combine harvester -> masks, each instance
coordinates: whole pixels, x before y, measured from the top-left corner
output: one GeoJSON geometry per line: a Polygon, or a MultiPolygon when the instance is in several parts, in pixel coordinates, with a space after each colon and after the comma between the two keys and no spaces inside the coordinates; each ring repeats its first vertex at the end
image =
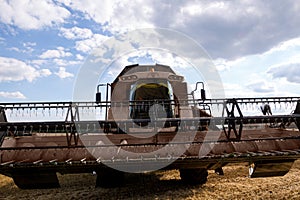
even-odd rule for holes
{"type": "Polygon", "coordinates": [[[194,91],[188,94],[187,85],[182,76],[176,74],[170,67],[162,65],[132,65],[124,68],[112,83],[99,84],[97,88],[96,102],[37,102],[15,103],[0,103],[0,173],[13,178],[16,185],[20,188],[48,188],[59,187],[59,183],[56,173],[97,173],[96,187],[112,187],[121,185],[124,180],[124,174],[128,172],[145,172],[153,170],[160,170],[179,169],[182,181],[191,184],[202,184],[206,182],[208,174],[206,170],[215,170],[222,172],[222,167],[230,163],[249,163],[249,174],[250,178],[259,177],[282,176],[288,172],[295,160],[300,159],[300,97],[245,98],[225,99],[209,99],[205,97],[204,83],[198,82],[194,91]],[[269,115],[245,116],[242,111],[246,108],[255,107],[266,103],[270,105],[293,110],[284,115],[269,115]],[[211,111],[212,107],[221,109],[222,116],[212,116],[211,111]],[[89,113],[93,113],[98,119],[85,119],[89,113]],[[201,94],[201,98],[195,98],[197,90],[201,94]],[[100,94],[104,87],[107,94],[100,94]],[[62,120],[55,120],[59,115],[62,120]],[[18,120],[9,120],[14,117],[18,120]]]}

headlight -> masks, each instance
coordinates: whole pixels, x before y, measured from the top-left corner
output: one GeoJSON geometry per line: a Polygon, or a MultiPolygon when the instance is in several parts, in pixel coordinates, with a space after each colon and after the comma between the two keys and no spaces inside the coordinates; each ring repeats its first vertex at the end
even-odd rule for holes
{"type": "Polygon", "coordinates": [[[184,77],[183,79],[183,76],[173,75],[169,75],[168,79],[171,81],[183,81],[184,77]]]}
{"type": "Polygon", "coordinates": [[[136,80],[138,77],[135,75],[131,75],[129,76],[124,76],[120,77],[120,80],[123,81],[129,81],[136,80]]]}

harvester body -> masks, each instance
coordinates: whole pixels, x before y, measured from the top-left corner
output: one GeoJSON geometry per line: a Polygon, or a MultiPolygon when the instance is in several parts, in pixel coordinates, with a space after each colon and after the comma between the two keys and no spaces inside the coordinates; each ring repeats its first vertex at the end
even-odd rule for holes
{"type": "Polygon", "coordinates": [[[225,99],[206,99],[204,84],[200,82],[196,83],[196,89],[189,93],[188,88],[183,76],[177,75],[170,67],[162,65],[133,65],[125,68],[112,83],[99,84],[97,88],[96,101],[88,102],[37,102],[15,103],[0,103],[0,173],[12,177],[17,185],[21,188],[43,188],[60,187],[56,173],[97,173],[97,186],[109,187],[120,185],[126,172],[144,172],[161,169],[179,169],[182,180],[189,183],[205,183],[207,176],[207,170],[218,170],[229,163],[247,162],[249,166],[249,177],[283,176],[288,172],[295,160],[300,158],[300,97],[247,98],[225,99]],[[287,105],[293,109],[293,113],[267,116],[260,115],[250,116],[243,115],[243,107],[250,105],[258,105],[263,103],[287,105]],[[28,115],[44,116],[48,115],[61,115],[63,120],[42,120],[30,121],[28,115]],[[85,119],[81,116],[91,111],[97,116],[102,114],[104,119],[85,119]],[[222,116],[212,116],[211,107],[217,107],[221,110],[222,116]],[[196,99],[195,92],[199,84],[202,84],[201,97],[196,99]],[[9,121],[8,115],[17,115],[21,117],[18,121],[9,121]],[[105,94],[100,93],[100,88],[104,86],[106,90],[105,94]]]}

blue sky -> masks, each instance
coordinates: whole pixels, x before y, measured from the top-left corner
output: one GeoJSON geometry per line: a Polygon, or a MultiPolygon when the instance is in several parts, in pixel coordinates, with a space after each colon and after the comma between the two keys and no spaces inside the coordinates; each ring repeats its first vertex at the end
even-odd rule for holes
{"type": "MultiPolygon", "coordinates": [[[[292,0],[282,1],[277,0],[229,1],[112,1],[48,0],[31,1],[27,0],[0,0],[0,9],[6,12],[0,12],[0,102],[29,101],[69,101],[73,99],[73,92],[78,74],[95,48],[101,47],[110,39],[137,29],[146,28],[165,28],[184,34],[203,47],[216,67],[223,83],[226,97],[300,96],[300,3],[292,0]]],[[[120,69],[124,65],[139,62],[156,62],[177,67],[184,62],[170,54],[159,54],[160,51],[139,51],[119,57],[120,69]]],[[[114,65],[114,69],[108,70],[108,76],[117,76],[119,68],[114,65]]],[[[187,72],[192,71],[186,66],[182,66],[179,70],[187,72]]],[[[93,91],[97,86],[91,85],[93,91]]],[[[175,43],[180,43],[180,41],[169,41],[175,43]]],[[[107,63],[114,61],[107,59],[107,63]]],[[[192,50],[186,47],[187,52],[192,50]]]]}

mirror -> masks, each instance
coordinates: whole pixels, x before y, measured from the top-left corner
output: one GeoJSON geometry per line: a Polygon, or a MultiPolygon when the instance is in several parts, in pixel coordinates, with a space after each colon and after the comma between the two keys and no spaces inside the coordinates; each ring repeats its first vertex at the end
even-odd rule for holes
{"type": "Polygon", "coordinates": [[[204,100],[206,99],[206,93],[204,89],[201,89],[201,99],[204,100]]]}
{"type": "Polygon", "coordinates": [[[100,103],[101,101],[101,92],[97,92],[96,95],[96,103],[100,103]]]}

